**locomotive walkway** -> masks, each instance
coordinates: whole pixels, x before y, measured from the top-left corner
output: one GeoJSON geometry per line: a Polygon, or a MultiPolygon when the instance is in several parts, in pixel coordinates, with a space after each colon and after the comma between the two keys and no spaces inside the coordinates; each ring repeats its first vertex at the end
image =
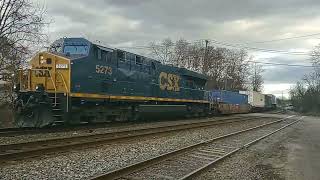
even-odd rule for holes
{"type": "Polygon", "coordinates": [[[4,145],[0,145],[0,162],[3,163],[9,162],[13,160],[17,160],[22,159],[35,157],[50,153],[62,152],[72,150],[79,148],[94,146],[101,144],[119,142],[123,141],[127,141],[133,138],[141,137],[151,135],[160,135],[164,133],[206,127],[224,124],[257,120],[266,119],[271,119],[267,117],[263,118],[259,117],[231,117],[226,119],[216,120],[196,121],[180,124],[170,124],[145,128],[130,130],[126,130],[122,131],[88,135],[63,138],[59,138],[36,141],[4,145]]]}
{"type": "Polygon", "coordinates": [[[249,146],[259,141],[300,121],[305,117],[301,117],[297,120],[292,120],[293,115],[288,117],[258,126],[235,132],[208,140],[192,145],[143,161],[131,165],[109,172],[103,173],[91,178],[92,179],[142,179],[191,179],[219,161],[235,153],[240,150],[249,146]],[[238,140],[243,138],[247,139],[247,143],[243,144],[239,143],[238,140]]]}

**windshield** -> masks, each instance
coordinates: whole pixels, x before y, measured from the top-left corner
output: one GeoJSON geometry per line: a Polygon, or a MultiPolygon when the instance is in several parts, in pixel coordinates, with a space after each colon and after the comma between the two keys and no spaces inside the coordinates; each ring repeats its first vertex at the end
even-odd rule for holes
{"type": "Polygon", "coordinates": [[[57,52],[62,53],[62,46],[60,45],[52,45],[49,50],[51,52],[57,52]]]}
{"type": "Polygon", "coordinates": [[[88,46],[86,45],[65,45],[64,47],[64,51],[62,51],[66,54],[68,53],[74,55],[87,55],[88,53],[88,46]]]}

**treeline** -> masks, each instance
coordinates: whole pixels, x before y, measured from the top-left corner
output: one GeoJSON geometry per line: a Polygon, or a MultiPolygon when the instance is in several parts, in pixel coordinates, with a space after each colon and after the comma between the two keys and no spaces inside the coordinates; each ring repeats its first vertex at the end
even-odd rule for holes
{"type": "Polygon", "coordinates": [[[45,9],[30,0],[1,0],[0,3],[0,82],[1,86],[0,93],[1,93],[0,102],[10,100],[12,83],[18,77],[13,74],[17,74],[17,70],[24,67],[28,58],[38,49],[40,45],[46,42],[47,38],[46,34],[43,34],[43,29],[47,23],[45,20],[45,9]]]}
{"type": "Polygon", "coordinates": [[[204,41],[190,42],[184,39],[181,39],[174,42],[170,39],[165,39],[160,43],[150,43],[151,54],[157,59],[166,64],[170,64],[181,67],[207,75],[210,79],[208,84],[209,88],[236,90],[243,90],[252,89],[258,91],[262,90],[263,79],[261,74],[262,70],[261,66],[253,65],[249,62],[251,58],[245,50],[223,48],[210,45],[210,41],[204,41]]]}
{"type": "Polygon", "coordinates": [[[295,110],[303,113],[307,113],[320,114],[320,45],[319,45],[314,48],[314,49],[311,54],[311,59],[314,66],[314,71],[308,75],[306,75],[304,79],[301,81],[297,82],[297,84],[290,90],[290,94],[292,105],[294,106],[295,110]]]}

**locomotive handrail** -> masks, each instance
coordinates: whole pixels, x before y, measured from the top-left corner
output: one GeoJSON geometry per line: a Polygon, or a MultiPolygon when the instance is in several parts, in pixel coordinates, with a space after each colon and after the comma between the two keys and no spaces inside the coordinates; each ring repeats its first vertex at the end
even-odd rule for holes
{"type": "Polygon", "coordinates": [[[59,72],[56,73],[62,77],[62,79],[63,83],[66,90],[67,102],[66,112],[68,112],[69,106],[69,101],[68,103],[69,95],[69,91],[65,80],[63,75],[59,72]]]}
{"type": "MultiPolygon", "coordinates": [[[[48,71],[49,73],[50,78],[54,87],[55,92],[54,90],[55,97],[54,100],[55,98],[54,104],[56,107],[57,103],[56,101],[57,97],[56,95],[57,91],[57,90],[55,82],[54,82],[52,77],[53,77],[50,70],[48,69],[29,69],[27,70],[36,71],[48,71]]],[[[31,83],[31,78],[30,81],[31,83]]],[[[44,78],[46,78],[45,76],[44,78]]]]}
{"type": "MultiPolygon", "coordinates": [[[[31,71],[48,71],[49,73],[50,78],[53,86],[54,88],[54,104],[56,107],[57,103],[57,89],[56,84],[53,79],[52,72],[48,69],[28,69],[29,73],[31,71]]],[[[67,111],[68,113],[69,105],[68,101],[69,95],[69,90],[67,84],[63,75],[59,72],[55,72],[55,74],[58,74],[62,79],[64,86],[66,90],[67,102],[67,111]]],[[[21,83],[22,78],[20,77],[19,78],[21,83]]],[[[32,86],[28,87],[31,88],[31,87],[32,86]]],[[[47,77],[42,77],[45,78],[47,77]]],[[[21,87],[21,84],[20,85],[21,87]]]]}

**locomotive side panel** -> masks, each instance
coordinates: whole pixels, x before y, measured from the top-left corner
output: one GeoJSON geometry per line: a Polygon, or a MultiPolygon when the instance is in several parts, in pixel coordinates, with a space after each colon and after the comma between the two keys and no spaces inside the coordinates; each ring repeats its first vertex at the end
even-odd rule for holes
{"type": "Polygon", "coordinates": [[[195,78],[181,74],[181,69],[176,67],[163,65],[153,60],[127,52],[116,50],[111,50],[99,49],[99,47],[93,46],[88,57],[72,61],[72,95],[84,97],[91,96],[87,94],[95,94],[95,97],[108,98],[114,99],[121,98],[125,98],[135,100],[151,100],[170,101],[175,98],[177,102],[185,102],[182,100],[188,100],[198,102],[203,102],[204,93],[203,88],[205,80],[198,80],[195,78]]]}

